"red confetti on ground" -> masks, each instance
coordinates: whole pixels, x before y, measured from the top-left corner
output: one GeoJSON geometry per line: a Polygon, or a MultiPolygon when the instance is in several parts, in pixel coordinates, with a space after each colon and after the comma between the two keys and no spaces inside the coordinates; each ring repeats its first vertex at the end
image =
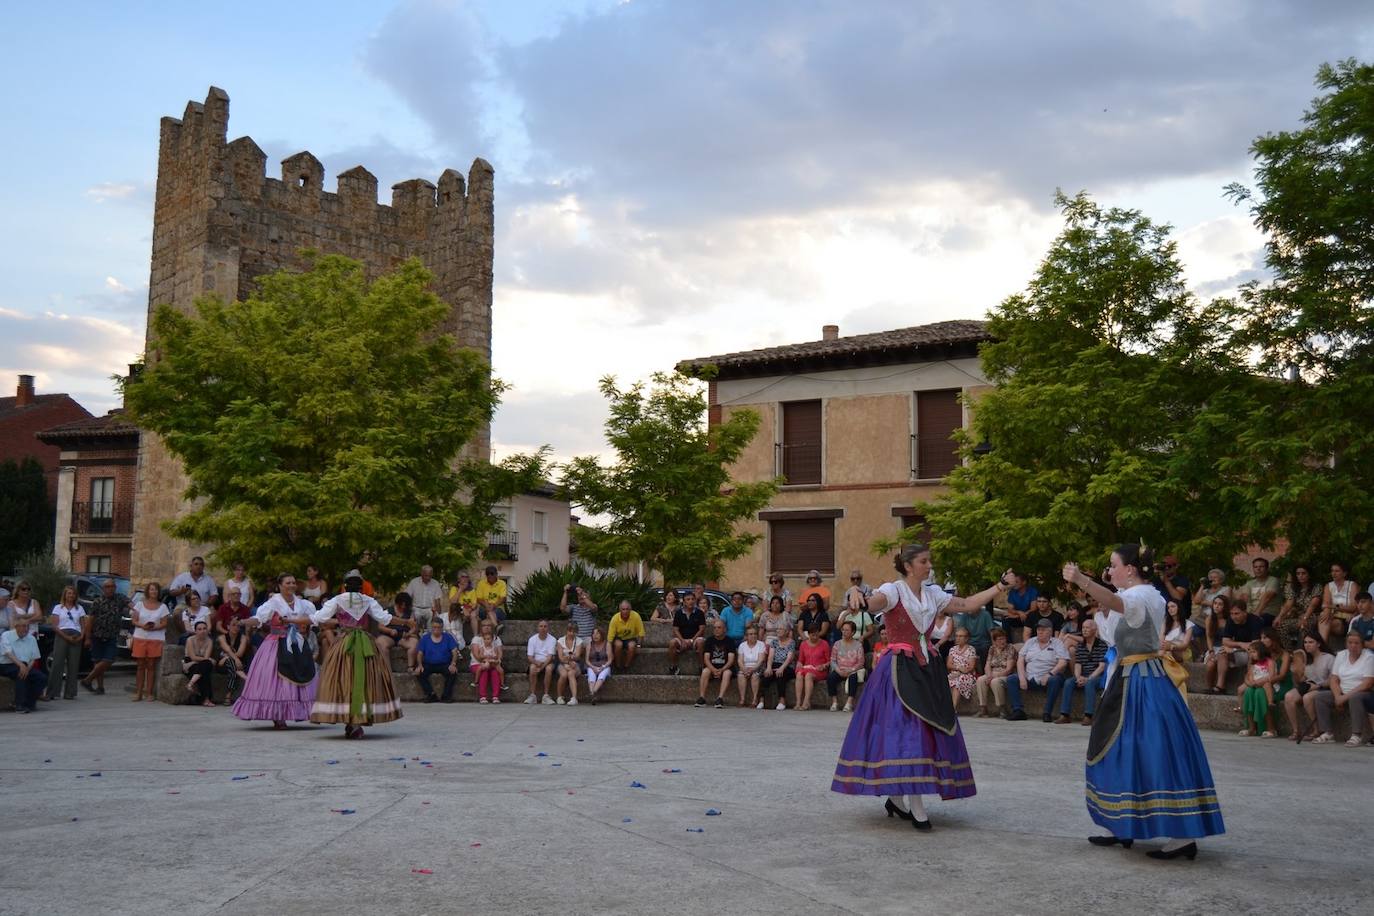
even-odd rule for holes
{"type": "Polygon", "coordinates": [[[432,803],[428,801],[422,801],[421,804],[424,805],[429,805],[432,803]]]}
{"type": "Polygon", "coordinates": [[[428,875],[432,875],[433,871],[430,869],[420,869],[412,868],[411,871],[412,874],[428,875]]]}
{"type": "Polygon", "coordinates": [[[470,844],[470,848],[479,848],[483,845],[482,844],[478,842],[479,843],[472,843],[470,844]]]}
{"type": "Polygon", "coordinates": [[[572,790],[568,790],[567,789],[566,794],[570,795],[574,795],[576,793],[572,790]]]}
{"type": "Polygon", "coordinates": [[[166,794],[171,795],[177,795],[182,794],[178,791],[172,790],[168,790],[166,794]]]}

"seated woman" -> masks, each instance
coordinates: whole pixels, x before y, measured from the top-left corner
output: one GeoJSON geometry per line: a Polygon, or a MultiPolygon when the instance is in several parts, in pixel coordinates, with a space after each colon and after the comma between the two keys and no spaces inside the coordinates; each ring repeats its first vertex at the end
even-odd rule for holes
{"type": "Polygon", "coordinates": [[[889,647],[885,632],[885,626],[880,622],[876,624],[874,632],[874,640],[871,651],[871,657],[869,667],[870,671],[875,668],[882,657],[887,651],[889,647]]]}
{"type": "Polygon", "coordinates": [[[795,626],[795,632],[798,639],[805,640],[812,629],[817,629],[819,637],[822,641],[828,641],[828,636],[831,630],[831,621],[825,607],[822,597],[817,593],[813,593],[807,596],[803,610],[795,626]]]}
{"type": "Polygon", "coordinates": [[[1083,641],[1082,629],[1083,613],[1082,606],[1077,602],[1071,601],[1066,605],[1064,614],[1065,620],[1058,634],[1059,638],[1072,658],[1078,645],[1083,641]]]}
{"type": "Polygon", "coordinates": [[[674,617],[679,608],[680,602],[675,588],[666,585],[663,597],[657,604],[653,613],[646,622],[653,624],[662,624],[671,625],[674,617]]]}
{"type": "Polygon", "coordinates": [[[986,660],[984,673],[976,679],[975,686],[979,708],[978,717],[990,717],[986,698],[990,687],[998,714],[1007,708],[1005,685],[1007,677],[1016,675],[1016,650],[1011,644],[1006,631],[1000,627],[991,631],[992,644],[986,660]]]}
{"type": "Polygon", "coordinates": [[[585,642],[578,637],[578,625],[573,621],[568,621],[565,636],[557,643],[558,661],[558,679],[555,689],[556,704],[561,705],[565,703],[563,695],[565,688],[568,696],[566,706],[578,705],[577,692],[578,680],[582,673],[580,664],[585,656],[585,642]]]}
{"type": "Polygon", "coordinates": [[[786,607],[784,599],[778,596],[774,596],[769,599],[767,609],[756,621],[759,627],[761,640],[770,647],[782,630],[792,630],[795,622],[786,607]]]}
{"type": "Polygon", "coordinates": [[[250,638],[244,627],[243,621],[235,616],[228,619],[227,630],[216,640],[219,654],[216,666],[222,668],[226,676],[226,685],[224,705],[230,705],[247,669],[251,646],[250,638]]]}
{"type": "Polygon", "coordinates": [[[830,669],[827,675],[827,689],[831,698],[830,711],[837,711],[840,686],[844,686],[846,701],[842,711],[852,713],[856,696],[865,674],[865,653],[863,643],[855,636],[856,626],[852,619],[845,619],[840,625],[841,638],[831,647],[830,669]]]}
{"type": "Polygon", "coordinates": [[[763,670],[766,666],[768,647],[758,639],[759,632],[756,626],[751,623],[746,626],[744,641],[738,645],[736,663],[738,670],[737,686],[739,697],[738,705],[742,708],[748,705],[762,705],[761,683],[763,670]],[[753,700],[749,700],[749,691],[752,687],[753,700]]]}
{"type": "Polygon", "coordinates": [[[969,631],[962,627],[955,629],[955,642],[947,657],[947,679],[952,692],[956,692],[965,700],[973,696],[977,680],[977,651],[969,644],[969,631]]]}
{"type": "Polygon", "coordinates": [[[417,675],[422,671],[417,662],[418,642],[413,625],[415,618],[411,596],[406,592],[400,592],[395,597],[392,615],[399,619],[392,625],[378,626],[377,630],[378,634],[375,641],[377,650],[389,661],[391,648],[398,645],[406,650],[406,670],[417,675]]]}
{"type": "Polygon", "coordinates": [[[1326,652],[1317,632],[1308,632],[1303,635],[1303,644],[1301,649],[1292,653],[1290,671],[1295,687],[1284,695],[1285,713],[1291,729],[1289,741],[1317,738],[1314,703],[1319,692],[1328,689],[1335,656],[1326,652]],[[1300,705],[1310,724],[1309,730],[1304,732],[1298,710],[1300,705]]]}
{"type": "Polygon", "coordinates": [[[1161,645],[1161,651],[1172,656],[1178,661],[1185,664],[1192,660],[1192,647],[1196,634],[1193,626],[1177,601],[1169,600],[1166,604],[1166,617],[1161,645]]]}
{"type": "Polygon", "coordinates": [[[588,687],[589,700],[592,705],[597,705],[599,692],[611,674],[610,646],[604,628],[598,625],[594,629],[586,650],[586,676],[588,687]]]}
{"type": "Polygon", "coordinates": [[[477,684],[478,703],[483,704],[492,703],[497,704],[501,703],[500,694],[504,678],[502,663],[503,643],[496,635],[494,623],[490,620],[485,620],[480,625],[480,633],[471,642],[471,662],[470,669],[477,684]]]}
{"type": "MultiPolygon", "coordinates": [[[[770,685],[776,690],[778,702],[775,708],[780,711],[786,709],[786,692],[787,684],[795,679],[796,645],[790,627],[779,630],[769,645],[768,659],[761,680],[762,687],[765,692],[770,685]]],[[[764,709],[764,701],[762,697],[755,708],[764,709]]]]}
{"type": "Polygon", "coordinates": [[[184,646],[194,632],[196,623],[204,621],[208,624],[210,619],[210,610],[202,604],[200,595],[192,588],[186,594],[186,603],[183,607],[179,619],[182,631],[178,643],[184,646]]]}
{"type": "Polygon", "coordinates": [[[946,658],[953,645],[954,627],[953,619],[946,609],[941,608],[936,613],[929,635],[931,648],[941,654],[942,658],[946,658]]]}
{"type": "Polygon", "coordinates": [[[187,676],[190,693],[187,704],[214,707],[212,678],[214,667],[213,655],[214,644],[209,635],[209,624],[207,620],[199,620],[194,623],[193,631],[185,643],[182,667],[187,676]]]}
{"type": "MultiPolygon", "coordinates": [[[[830,647],[822,638],[823,634],[820,626],[813,624],[807,635],[806,641],[799,646],[797,652],[797,709],[809,710],[816,681],[825,679],[830,667],[830,647]]],[[[808,597],[808,601],[819,597],[814,594],[808,597]]]]}

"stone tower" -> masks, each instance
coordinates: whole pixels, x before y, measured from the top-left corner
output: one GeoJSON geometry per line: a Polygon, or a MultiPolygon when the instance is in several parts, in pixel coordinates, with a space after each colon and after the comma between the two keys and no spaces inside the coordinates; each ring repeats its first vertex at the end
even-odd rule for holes
{"type": "MultiPolygon", "coordinates": [[[[377,178],[360,165],[338,175],[336,193],[323,190],[323,165],[308,151],[283,159],[280,180],[265,176],[266,155],[249,136],[227,141],[229,98],[222,89],[211,87],[204,103],[189,102],[181,119],[164,117],[161,122],[149,292],[149,319],[155,307],[166,303],[189,313],[196,298],[211,293],[227,301],[247,297],[260,274],[299,265],[298,252],[306,247],[363,261],[371,277],[390,270],[407,257],[418,256],[435,277],[433,290],[451,309],[443,330],[490,360],[493,262],[493,168],[476,158],[466,178],[450,168],[434,183],[418,178],[393,185],[391,206],[377,203],[377,178]]],[[[151,578],[166,583],[202,549],[170,538],[160,524],[184,512],[187,477],[159,438],[147,433],[141,437],[131,570],[135,582],[151,578]]],[[[473,458],[489,456],[489,429],[483,429],[471,446],[473,458]]]]}

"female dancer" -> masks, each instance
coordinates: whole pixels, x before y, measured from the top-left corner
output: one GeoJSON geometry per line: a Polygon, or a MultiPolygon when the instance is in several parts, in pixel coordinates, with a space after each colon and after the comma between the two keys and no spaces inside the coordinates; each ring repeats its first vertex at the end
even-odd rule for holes
{"type": "Polygon", "coordinates": [[[1065,581],[1090,593],[1112,619],[1118,656],[1115,670],[1097,707],[1090,736],[1086,772],[1086,794],[1089,816],[1109,833],[1088,838],[1093,845],[1131,847],[1136,839],[1168,837],[1164,848],[1147,853],[1155,859],[1196,858],[1198,837],[1224,833],[1224,826],[1205,751],[1182,692],[1188,675],[1174,659],[1161,653],[1160,639],[1165,618],[1165,600],[1150,581],[1153,574],[1152,552],[1136,544],[1123,544],[1114,552],[1107,572],[1115,592],[1093,581],[1070,562],[1062,570],[1065,581]]]}
{"type": "Polygon", "coordinates": [[[935,793],[946,799],[974,796],[976,790],[943,663],[938,652],[932,651],[930,633],[939,609],[970,613],[1007,589],[1004,580],[968,598],[950,596],[936,586],[924,584],[932,568],[929,548],[915,543],[903,549],[893,560],[900,579],[882,585],[869,599],[870,613],[883,613],[888,650],[881,656],[861,696],[846,735],[832,784],[832,791],[857,795],[886,795],[885,810],[912,822],[916,830],[931,830],[921,795],[935,793]]]}
{"type": "Polygon", "coordinates": [[[293,574],[283,574],[279,581],[279,592],[270,596],[254,615],[258,624],[268,626],[269,634],[255,650],[243,690],[233,706],[233,714],[243,720],[269,720],[277,730],[286,728],[286,721],[308,721],[317,690],[318,677],[307,636],[313,604],[296,594],[297,582],[293,574]]]}
{"type": "Polygon", "coordinates": [[[386,611],[372,598],[362,593],[362,574],[356,569],[346,573],[344,592],[327,601],[311,618],[322,625],[331,620],[347,634],[335,639],[324,662],[319,695],[309,714],[310,721],[318,723],[341,723],[345,725],[344,738],[364,738],[363,725],[400,719],[403,714],[391,679],[389,652],[380,650],[362,624],[369,615],[383,626],[406,626],[413,633],[415,626],[414,617],[404,623],[386,611]]]}

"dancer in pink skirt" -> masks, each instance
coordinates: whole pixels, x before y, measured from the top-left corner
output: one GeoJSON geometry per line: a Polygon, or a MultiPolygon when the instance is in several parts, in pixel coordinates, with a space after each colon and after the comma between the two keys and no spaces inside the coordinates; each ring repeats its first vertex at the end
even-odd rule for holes
{"type": "Polygon", "coordinates": [[[243,690],[233,707],[233,714],[244,720],[272,721],[275,729],[285,729],[287,721],[307,721],[316,698],[318,677],[308,638],[311,614],[315,609],[310,601],[296,595],[297,583],[293,574],[283,574],[280,580],[280,592],[271,596],[259,609],[255,617],[260,625],[267,625],[271,630],[254,654],[243,690]]]}

